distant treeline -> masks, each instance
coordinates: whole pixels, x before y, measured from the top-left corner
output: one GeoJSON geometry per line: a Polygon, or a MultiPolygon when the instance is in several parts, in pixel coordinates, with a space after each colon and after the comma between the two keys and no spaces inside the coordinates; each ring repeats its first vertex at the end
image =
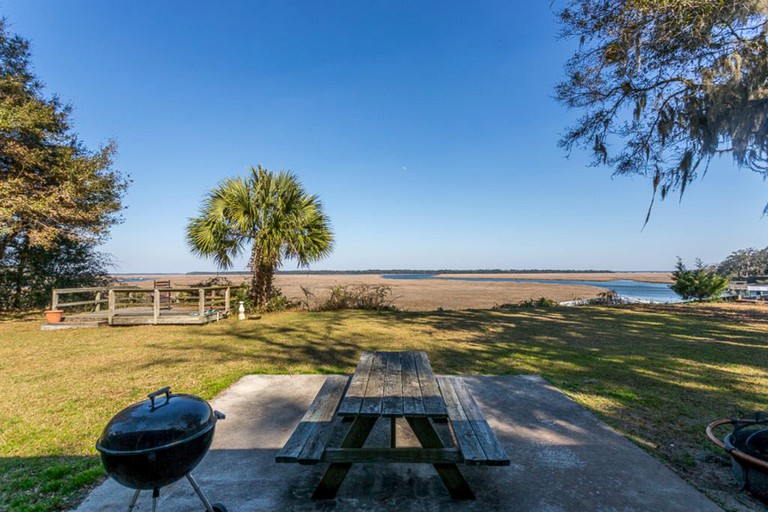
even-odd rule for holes
{"type": "MultiPolygon", "coordinates": [[[[425,274],[429,275],[440,274],[504,274],[527,273],[615,273],[615,271],[605,270],[568,270],[546,269],[522,269],[518,270],[510,269],[505,270],[496,269],[455,270],[451,269],[429,270],[403,269],[370,269],[366,270],[287,270],[277,271],[276,274],[282,274],[286,275],[297,274],[324,275],[334,275],[347,274],[360,275],[401,274],[408,275],[425,274]]],[[[228,275],[240,275],[249,273],[248,269],[240,271],[227,271],[219,272],[211,271],[207,272],[203,271],[188,272],[187,275],[207,275],[211,274],[228,275]]]]}

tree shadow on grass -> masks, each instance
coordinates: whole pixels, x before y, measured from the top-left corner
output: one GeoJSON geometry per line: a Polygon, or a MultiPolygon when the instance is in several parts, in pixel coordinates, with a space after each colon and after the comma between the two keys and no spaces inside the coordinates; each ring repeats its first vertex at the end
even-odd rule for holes
{"type": "Polygon", "coordinates": [[[30,512],[61,510],[67,510],[77,505],[91,488],[101,481],[105,473],[98,457],[75,456],[43,456],[39,457],[14,457],[0,458],[0,510],[10,510],[30,512]]]}
{"type": "Polygon", "coordinates": [[[713,420],[768,408],[768,338],[768,319],[751,311],[743,312],[704,307],[700,314],[695,307],[655,306],[625,308],[594,307],[517,310],[509,312],[481,311],[461,311],[401,316],[400,321],[437,330],[454,341],[431,346],[428,351],[435,370],[451,373],[507,374],[530,373],[541,375],[667,463],[678,472],[705,490],[723,489],[721,465],[728,462],[727,457],[705,440],[704,429],[713,420]]]}

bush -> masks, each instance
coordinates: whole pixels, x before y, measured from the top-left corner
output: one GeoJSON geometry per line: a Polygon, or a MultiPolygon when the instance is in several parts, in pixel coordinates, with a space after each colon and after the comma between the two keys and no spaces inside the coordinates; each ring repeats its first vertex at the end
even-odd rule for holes
{"type": "Polygon", "coordinates": [[[597,297],[590,302],[596,304],[621,304],[621,298],[618,293],[614,290],[610,290],[598,293],[597,297]]]}
{"type": "Polygon", "coordinates": [[[232,297],[233,303],[232,308],[235,313],[239,307],[239,302],[243,302],[244,308],[246,312],[252,312],[254,308],[250,293],[250,286],[248,282],[244,282],[238,287],[232,289],[232,297]]]}
{"type": "Polygon", "coordinates": [[[189,287],[199,288],[219,286],[233,286],[233,282],[226,277],[222,276],[216,276],[205,280],[190,284],[189,287]]]}
{"type": "Polygon", "coordinates": [[[728,278],[717,274],[715,270],[704,266],[703,262],[697,258],[695,268],[690,270],[686,268],[681,259],[678,258],[676,269],[672,276],[674,284],[669,287],[676,293],[681,296],[683,300],[707,300],[715,297],[719,297],[726,288],[728,284],[728,278]]]}
{"type": "Polygon", "coordinates": [[[302,287],[305,297],[303,304],[308,310],[323,311],[335,311],[347,309],[374,310],[396,310],[391,288],[387,286],[374,285],[363,285],[349,286],[335,285],[329,292],[327,297],[317,298],[309,289],[302,287]]]}
{"type": "Polygon", "coordinates": [[[247,313],[262,312],[276,312],[299,307],[301,304],[286,297],[280,288],[274,287],[272,289],[271,297],[267,303],[261,308],[256,308],[252,300],[251,287],[249,282],[244,282],[238,287],[232,289],[233,310],[236,314],[239,307],[239,301],[243,302],[244,308],[247,313]]]}
{"type": "Polygon", "coordinates": [[[301,303],[291,300],[285,296],[280,288],[274,287],[270,298],[261,310],[265,312],[276,312],[299,307],[301,303]]]}
{"type": "Polygon", "coordinates": [[[507,303],[493,306],[491,310],[505,310],[521,308],[551,307],[559,305],[556,301],[545,297],[541,297],[538,299],[529,299],[516,303],[507,303]]]}

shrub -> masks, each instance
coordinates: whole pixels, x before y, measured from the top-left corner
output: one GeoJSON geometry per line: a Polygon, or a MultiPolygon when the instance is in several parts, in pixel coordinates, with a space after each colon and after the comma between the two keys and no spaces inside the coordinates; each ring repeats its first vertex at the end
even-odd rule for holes
{"type": "Polygon", "coordinates": [[[522,308],[551,307],[555,307],[559,304],[555,301],[545,297],[541,297],[538,299],[529,299],[516,303],[507,303],[493,306],[491,310],[504,310],[522,308]]]}
{"type": "Polygon", "coordinates": [[[199,288],[203,287],[226,286],[234,286],[231,280],[224,276],[216,276],[205,280],[190,284],[189,287],[199,288]]]}
{"type": "Polygon", "coordinates": [[[267,303],[261,308],[256,308],[253,303],[250,283],[244,282],[239,286],[232,289],[233,311],[236,313],[239,307],[239,302],[242,301],[244,308],[247,313],[262,312],[276,312],[299,307],[300,303],[289,299],[285,296],[280,288],[274,287],[272,289],[271,297],[267,303]]]}
{"type": "Polygon", "coordinates": [[[250,286],[248,282],[243,282],[239,287],[232,289],[233,311],[237,312],[239,306],[239,302],[243,302],[244,308],[246,312],[253,312],[253,304],[250,293],[250,286]]]}
{"type": "Polygon", "coordinates": [[[348,309],[373,310],[396,310],[391,288],[387,286],[373,285],[365,285],[347,286],[337,285],[331,288],[326,297],[318,298],[308,288],[302,287],[305,297],[303,304],[308,310],[323,311],[334,311],[348,309]]]}
{"type": "Polygon", "coordinates": [[[272,290],[271,297],[261,310],[265,312],[276,312],[299,307],[301,303],[292,300],[285,296],[280,288],[274,287],[272,290]]]}
{"type": "Polygon", "coordinates": [[[592,303],[599,304],[621,304],[621,299],[618,293],[614,290],[609,290],[607,291],[598,293],[597,298],[592,301],[592,303]]]}
{"type": "Polygon", "coordinates": [[[670,287],[674,292],[681,296],[683,300],[707,300],[720,295],[726,288],[729,281],[727,277],[718,275],[715,270],[704,266],[703,262],[697,258],[695,269],[687,269],[680,258],[678,258],[676,269],[672,274],[672,278],[674,282],[670,287]]]}

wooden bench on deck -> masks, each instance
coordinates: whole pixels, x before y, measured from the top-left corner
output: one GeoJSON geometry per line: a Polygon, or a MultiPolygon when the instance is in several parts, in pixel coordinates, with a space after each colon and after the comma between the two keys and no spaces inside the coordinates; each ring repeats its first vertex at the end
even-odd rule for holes
{"type": "MultiPolygon", "coordinates": [[[[167,305],[162,307],[170,309],[171,297],[171,291],[161,291],[159,301],[161,304],[165,304],[167,305]]],[[[171,288],[171,280],[154,280],[153,285],[153,289],[171,288]]]]}
{"type": "Polygon", "coordinates": [[[459,378],[443,376],[435,377],[425,352],[364,352],[353,377],[331,376],[326,381],[284,447],[277,453],[276,462],[293,462],[304,464],[331,463],[313,495],[313,499],[333,499],[353,463],[431,463],[454,499],[473,499],[474,495],[456,464],[503,466],[510,464],[509,458],[471,395],[459,378]],[[390,448],[362,447],[378,419],[390,421],[390,448]],[[396,448],[395,420],[399,417],[407,420],[422,448],[396,448]],[[335,422],[343,419],[352,422],[339,446],[329,446],[335,422]],[[449,439],[437,433],[435,426],[447,422],[450,426],[449,439]]]}

